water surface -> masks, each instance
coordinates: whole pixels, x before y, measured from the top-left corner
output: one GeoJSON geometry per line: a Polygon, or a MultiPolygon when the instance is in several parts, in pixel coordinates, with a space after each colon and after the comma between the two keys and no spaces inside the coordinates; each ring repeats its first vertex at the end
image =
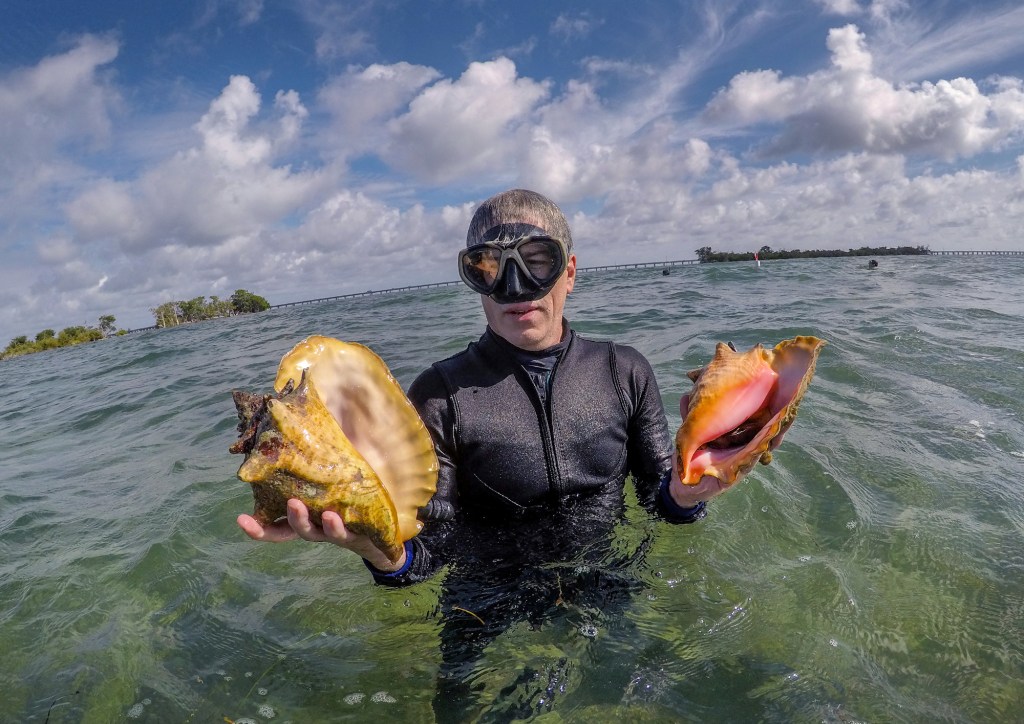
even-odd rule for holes
{"type": "MultiPolygon", "coordinates": [[[[687,370],[705,363],[718,339],[744,346],[809,333],[829,340],[798,420],[771,464],[710,505],[710,517],[692,527],[659,523],[633,503],[614,541],[638,587],[624,608],[555,606],[538,626],[512,626],[489,647],[470,678],[485,721],[528,710],[551,721],[1007,721],[1017,719],[1024,696],[1024,402],[1024,262],[1015,259],[887,257],[871,272],[856,258],[699,266],[582,275],[566,309],[578,332],[634,345],[652,360],[673,430],[687,370]]],[[[4,361],[8,400],[0,415],[0,633],[5,652],[0,665],[0,721],[368,721],[429,721],[439,663],[440,580],[397,591],[373,587],[361,562],[327,545],[252,543],[236,528],[235,516],[252,508],[250,490],[233,476],[241,459],[226,452],[236,435],[231,388],[268,389],[281,356],[306,334],[327,334],[373,346],[405,388],[429,362],[459,351],[483,329],[477,296],[452,287],[326,303],[146,333],[4,361]]]]}

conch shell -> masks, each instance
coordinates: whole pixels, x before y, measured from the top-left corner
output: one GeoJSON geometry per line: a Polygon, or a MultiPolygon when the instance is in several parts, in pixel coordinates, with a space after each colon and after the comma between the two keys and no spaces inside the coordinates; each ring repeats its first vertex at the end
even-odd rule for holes
{"type": "Polygon", "coordinates": [[[429,432],[383,361],[369,347],[322,336],[312,336],[295,346],[281,361],[274,385],[277,395],[260,395],[238,390],[232,392],[239,417],[239,439],[229,451],[246,455],[237,476],[252,485],[255,502],[254,518],[264,526],[286,515],[287,499],[298,498],[309,508],[313,521],[320,524],[323,511],[336,511],[350,530],[367,536],[393,561],[400,559],[403,543],[422,529],[417,510],[426,505],[436,490],[438,464],[429,432]]]}
{"type": "Polygon", "coordinates": [[[684,419],[676,435],[677,468],[683,485],[697,485],[705,474],[730,485],[751,470],[759,459],[765,465],[771,462],[773,450],[796,418],[798,406],[813,375],[818,354],[825,342],[813,336],[800,336],[780,342],[770,351],[759,344],[741,354],[730,345],[718,343],[713,360],[704,367],[687,373],[694,384],[686,409],[680,409],[684,419]]]}

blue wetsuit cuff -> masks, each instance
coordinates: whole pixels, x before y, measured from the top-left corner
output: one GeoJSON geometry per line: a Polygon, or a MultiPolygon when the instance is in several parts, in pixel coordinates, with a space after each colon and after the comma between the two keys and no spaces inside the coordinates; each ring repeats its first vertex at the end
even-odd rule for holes
{"type": "Polygon", "coordinates": [[[684,507],[675,502],[669,491],[669,485],[671,477],[671,471],[662,478],[659,491],[659,501],[662,508],[669,520],[679,523],[692,523],[703,518],[707,515],[706,504],[703,500],[691,507],[684,507]]]}
{"type": "Polygon", "coordinates": [[[390,572],[382,571],[378,569],[365,559],[363,561],[369,571],[373,574],[375,578],[383,578],[387,579],[400,577],[409,571],[412,565],[414,556],[414,550],[411,539],[404,543],[404,547],[406,556],[406,560],[402,567],[396,571],[390,572]]]}

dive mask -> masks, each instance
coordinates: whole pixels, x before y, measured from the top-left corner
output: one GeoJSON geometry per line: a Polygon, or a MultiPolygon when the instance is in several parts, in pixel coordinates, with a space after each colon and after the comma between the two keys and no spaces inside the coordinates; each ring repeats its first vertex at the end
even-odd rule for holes
{"type": "Polygon", "coordinates": [[[535,300],[544,296],[555,284],[566,268],[568,261],[568,252],[563,241],[547,235],[542,229],[525,224],[504,224],[489,231],[484,237],[497,235],[498,239],[470,246],[460,251],[458,260],[460,277],[473,290],[503,304],[535,300]],[[507,240],[499,240],[505,235],[507,240]]]}

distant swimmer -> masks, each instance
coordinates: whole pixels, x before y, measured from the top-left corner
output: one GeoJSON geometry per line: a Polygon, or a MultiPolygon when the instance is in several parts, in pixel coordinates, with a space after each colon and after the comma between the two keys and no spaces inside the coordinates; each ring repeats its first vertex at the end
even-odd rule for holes
{"type": "Polygon", "coordinates": [[[667,269],[663,269],[662,274],[664,276],[669,276],[670,274],[670,273],[669,269],[665,268],[667,269]]]}
{"type": "Polygon", "coordinates": [[[878,267],[878,263],[877,260],[871,259],[868,263],[868,267],[869,269],[873,269],[878,267]]]}

